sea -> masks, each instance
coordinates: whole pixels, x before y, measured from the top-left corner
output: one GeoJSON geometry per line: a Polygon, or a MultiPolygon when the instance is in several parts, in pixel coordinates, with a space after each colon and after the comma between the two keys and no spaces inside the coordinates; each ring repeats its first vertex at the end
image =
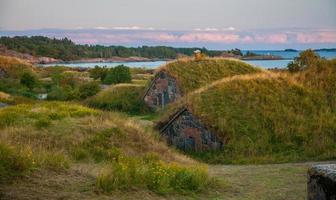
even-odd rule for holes
{"type": "MultiPolygon", "coordinates": [[[[274,68],[279,68],[279,69],[287,67],[288,63],[294,60],[293,59],[299,55],[300,51],[295,51],[273,50],[248,50],[251,52],[261,55],[269,55],[280,56],[284,59],[280,60],[253,60],[243,61],[255,66],[267,69],[274,68]]],[[[168,61],[149,61],[147,62],[108,62],[86,63],[73,63],[51,64],[40,65],[43,66],[53,66],[57,65],[61,66],[76,67],[92,68],[96,66],[104,67],[102,66],[110,67],[114,67],[120,65],[124,65],[130,67],[154,69],[164,64],[168,61]]],[[[331,59],[336,58],[336,50],[332,51],[328,50],[320,50],[315,52],[321,56],[327,59],[331,59]]],[[[241,51],[245,54],[248,51],[246,50],[241,51]]]]}

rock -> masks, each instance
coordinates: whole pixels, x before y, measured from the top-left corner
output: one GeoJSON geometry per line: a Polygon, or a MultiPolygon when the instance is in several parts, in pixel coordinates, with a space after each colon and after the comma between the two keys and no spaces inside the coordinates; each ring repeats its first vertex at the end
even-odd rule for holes
{"type": "Polygon", "coordinates": [[[311,167],[308,171],[308,182],[307,187],[308,195],[307,199],[310,200],[336,200],[336,164],[325,164],[323,165],[316,165],[311,167]]]}
{"type": "Polygon", "coordinates": [[[162,127],[160,131],[162,136],[166,139],[168,144],[173,145],[180,149],[187,151],[196,151],[201,152],[199,151],[217,150],[223,148],[223,142],[201,122],[202,121],[192,114],[187,108],[184,108],[179,111],[162,127]]]}
{"type": "Polygon", "coordinates": [[[8,104],[0,102],[0,108],[3,108],[9,106],[8,104]]]}
{"type": "Polygon", "coordinates": [[[152,82],[144,97],[144,100],[147,105],[154,110],[157,110],[163,108],[168,104],[174,102],[182,96],[182,95],[176,80],[166,72],[163,71],[158,73],[152,82]]]}

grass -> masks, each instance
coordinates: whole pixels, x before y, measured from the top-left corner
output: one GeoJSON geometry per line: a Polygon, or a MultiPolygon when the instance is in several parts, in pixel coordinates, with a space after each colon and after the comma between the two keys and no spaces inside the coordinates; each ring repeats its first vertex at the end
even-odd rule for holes
{"type": "MultiPolygon", "coordinates": [[[[336,126],[335,97],[328,93],[336,90],[334,83],[326,84],[328,90],[322,90],[318,87],[313,87],[308,83],[309,78],[301,80],[290,74],[265,72],[260,74],[250,75],[244,75],[223,79],[190,94],[180,102],[171,107],[171,111],[185,105],[213,131],[225,141],[224,151],[215,152],[193,153],[196,158],[212,163],[277,163],[310,160],[336,159],[336,126]]],[[[320,77],[314,84],[318,84],[329,79],[320,78],[328,76],[332,81],[336,75],[336,70],[328,69],[335,66],[323,66],[327,68],[319,70],[321,74],[317,73],[314,77],[320,77]]],[[[163,117],[163,122],[167,118],[163,117]]]]}
{"type": "Polygon", "coordinates": [[[119,111],[124,112],[130,114],[143,114],[148,112],[148,110],[144,103],[142,99],[145,87],[143,85],[133,84],[116,84],[118,85],[113,85],[87,100],[87,104],[91,107],[105,110],[114,111],[119,111]]]}
{"type": "Polygon", "coordinates": [[[20,59],[12,57],[4,56],[0,56],[0,71],[2,71],[2,69],[5,73],[5,77],[16,78],[20,78],[23,73],[25,72],[29,72],[34,73],[36,69],[30,64],[20,59]]]}
{"type": "Polygon", "coordinates": [[[261,70],[243,62],[237,60],[227,59],[209,58],[205,58],[198,61],[190,59],[183,59],[171,62],[164,66],[158,70],[163,70],[168,72],[172,76],[176,78],[183,93],[185,94],[203,86],[209,84],[214,81],[224,78],[240,74],[249,74],[254,73],[261,72],[261,70]]]}
{"type": "Polygon", "coordinates": [[[149,127],[143,125],[123,115],[115,113],[108,113],[92,109],[72,103],[58,102],[37,102],[33,104],[21,104],[0,109],[0,167],[1,187],[9,186],[16,178],[33,176],[43,172],[56,173],[68,173],[78,166],[85,166],[91,170],[83,175],[84,179],[94,180],[89,190],[94,190],[107,195],[117,190],[126,190],[136,189],[146,191],[152,191],[157,194],[161,194],[185,192],[197,192],[207,186],[208,179],[206,167],[171,150],[159,139],[157,134],[149,127]],[[185,181],[194,183],[192,187],[185,187],[185,181]]]}

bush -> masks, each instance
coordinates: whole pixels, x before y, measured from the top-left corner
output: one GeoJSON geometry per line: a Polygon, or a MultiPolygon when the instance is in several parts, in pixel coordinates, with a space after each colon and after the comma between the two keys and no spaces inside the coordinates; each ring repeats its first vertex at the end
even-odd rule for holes
{"type": "Polygon", "coordinates": [[[120,65],[113,68],[109,69],[107,74],[103,81],[104,84],[109,84],[126,83],[130,83],[132,79],[131,74],[129,67],[127,67],[123,65],[120,65]]]}
{"type": "Polygon", "coordinates": [[[20,83],[25,86],[31,90],[36,86],[38,81],[36,77],[36,76],[29,72],[26,72],[21,76],[20,83]]]}
{"type": "Polygon", "coordinates": [[[301,71],[309,67],[311,67],[315,65],[321,59],[319,55],[314,52],[313,50],[309,49],[300,53],[299,56],[294,59],[294,61],[290,62],[287,67],[290,72],[296,72],[301,71]]]}
{"type": "Polygon", "coordinates": [[[106,66],[102,67],[100,67],[96,65],[94,68],[89,70],[90,76],[92,78],[96,80],[99,79],[102,81],[104,80],[108,72],[108,68],[107,70],[106,66]]]}
{"type": "Polygon", "coordinates": [[[92,96],[96,94],[100,91],[100,87],[99,83],[95,81],[90,81],[92,82],[88,82],[83,84],[79,86],[79,95],[81,99],[84,99],[88,97],[92,96]]]}

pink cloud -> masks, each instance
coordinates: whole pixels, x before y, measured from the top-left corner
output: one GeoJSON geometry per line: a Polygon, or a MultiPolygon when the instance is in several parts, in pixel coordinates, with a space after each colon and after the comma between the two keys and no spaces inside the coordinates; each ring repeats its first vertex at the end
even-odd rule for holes
{"type": "Polygon", "coordinates": [[[230,43],[234,43],[239,41],[240,37],[239,35],[235,34],[208,33],[188,33],[179,37],[179,40],[182,42],[213,42],[230,43]]]}
{"type": "Polygon", "coordinates": [[[297,42],[302,43],[336,43],[336,31],[332,31],[328,32],[310,33],[298,33],[296,37],[297,42]]]}
{"type": "Polygon", "coordinates": [[[276,34],[272,34],[266,35],[268,34],[260,35],[256,35],[255,37],[255,41],[257,42],[264,43],[279,44],[288,42],[288,38],[287,34],[280,33],[278,34],[274,33],[276,34]]]}

